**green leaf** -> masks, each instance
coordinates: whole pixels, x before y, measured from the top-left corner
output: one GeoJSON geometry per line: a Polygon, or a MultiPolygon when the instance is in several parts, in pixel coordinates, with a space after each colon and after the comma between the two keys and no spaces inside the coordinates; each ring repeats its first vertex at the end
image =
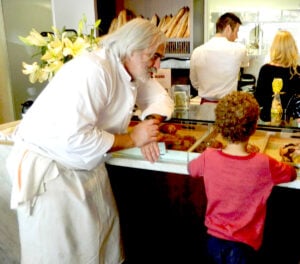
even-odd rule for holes
{"type": "Polygon", "coordinates": [[[83,31],[84,22],[82,18],[79,22],[78,27],[78,36],[81,36],[83,31]]]}
{"type": "Polygon", "coordinates": [[[98,19],[94,24],[94,28],[98,28],[101,22],[101,19],[98,19]]]}

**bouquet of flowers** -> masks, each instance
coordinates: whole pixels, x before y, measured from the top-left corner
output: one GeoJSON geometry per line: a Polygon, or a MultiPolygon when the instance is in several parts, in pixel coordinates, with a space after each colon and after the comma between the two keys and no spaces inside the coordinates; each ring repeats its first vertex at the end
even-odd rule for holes
{"type": "Polygon", "coordinates": [[[78,31],[72,30],[67,30],[64,28],[60,32],[56,27],[52,26],[52,32],[44,32],[40,33],[33,29],[27,37],[19,37],[20,40],[27,45],[36,47],[37,51],[33,56],[40,56],[39,61],[36,61],[31,64],[22,63],[23,68],[22,73],[29,76],[29,81],[32,83],[39,82],[41,83],[51,79],[63,64],[80,54],[86,51],[90,51],[96,49],[101,38],[95,36],[95,32],[98,28],[101,22],[101,20],[96,21],[90,31],[90,34],[86,35],[82,33],[83,29],[86,24],[86,17],[84,16],[80,21],[78,27],[78,31]]]}

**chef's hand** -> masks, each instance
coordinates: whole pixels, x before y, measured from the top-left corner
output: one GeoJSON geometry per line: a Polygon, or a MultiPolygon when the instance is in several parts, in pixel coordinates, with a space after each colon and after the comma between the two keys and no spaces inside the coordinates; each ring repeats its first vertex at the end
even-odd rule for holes
{"type": "Polygon", "coordinates": [[[145,159],[153,163],[157,161],[158,160],[160,156],[160,152],[159,147],[157,142],[152,142],[150,143],[145,145],[140,148],[141,150],[141,152],[145,159]]]}
{"type": "Polygon", "coordinates": [[[136,147],[141,147],[150,143],[158,141],[159,129],[159,121],[155,119],[151,119],[149,120],[145,120],[139,123],[135,126],[133,128],[130,134],[130,137],[136,147]]]}
{"type": "Polygon", "coordinates": [[[114,141],[112,147],[107,151],[110,152],[117,151],[117,150],[134,147],[141,147],[150,143],[159,141],[158,140],[159,132],[159,120],[153,119],[149,120],[146,120],[139,123],[135,126],[133,127],[131,132],[130,133],[120,134],[114,134],[114,141]]]}

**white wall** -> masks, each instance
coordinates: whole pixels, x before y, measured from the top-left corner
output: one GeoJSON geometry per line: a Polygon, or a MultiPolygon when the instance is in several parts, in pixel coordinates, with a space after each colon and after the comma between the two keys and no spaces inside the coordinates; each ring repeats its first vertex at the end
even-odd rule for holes
{"type": "Polygon", "coordinates": [[[3,54],[8,55],[8,63],[5,64],[4,69],[1,68],[0,75],[2,76],[5,71],[8,71],[7,78],[10,78],[10,82],[9,80],[5,82],[5,87],[1,86],[1,90],[7,94],[12,93],[14,110],[15,112],[15,119],[19,119],[21,116],[21,104],[28,99],[27,88],[30,87],[35,87],[38,92],[44,87],[44,84],[31,84],[28,80],[28,76],[26,76],[21,72],[22,68],[22,62],[25,61],[30,64],[33,60],[32,57],[32,50],[27,47],[19,40],[18,36],[27,36],[33,27],[34,28],[39,31],[48,31],[53,23],[52,21],[51,0],[1,0],[1,4],[2,10],[4,31],[6,45],[0,47],[1,50],[0,55],[3,61],[3,54]],[[9,88],[9,81],[11,86],[9,88]]]}
{"type": "Polygon", "coordinates": [[[96,10],[97,10],[96,5],[96,0],[51,0],[52,4],[53,18],[53,23],[58,29],[62,29],[64,27],[77,30],[80,19],[82,19],[84,14],[87,18],[87,28],[83,31],[88,34],[90,29],[97,19],[96,10]]]}
{"type": "MultiPolygon", "coordinates": [[[[56,26],[59,30],[65,27],[77,30],[79,21],[85,13],[87,20],[87,25],[93,25],[95,20],[95,0],[0,0],[1,5],[0,14],[0,23],[1,36],[0,43],[0,64],[1,68],[0,75],[0,123],[16,120],[21,118],[21,104],[31,97],[26,90],[30,87],[35,87],[37,96],[41,92],[45,85],[39,83],[31,84],[28,80],[28,76],[22,73],[22,62],[32,63],[35,59],[31,57],[35,50],[23,44],[19,39],[19,36],[27,36],[33,27],[38,31],[50,31],[52,25],[56,26]]],[[[89,31],[90,27],[85,30],[89,31]]]]}
{"type": "Polygon", "coordinates": [[[261,9],[292,9],[299,8],[300,6],[300,1],[298,0],[262,0],[242,0],[244,1],[236,0],[206,0],[206,4],[209,9],[209,10],[220,11],[224,11],[224,10],[228,11],[232,8],[239,9],[246,9],[250,11],[251,10],[260,8],[261,9]]]}
{"type": "Polygon", "coordinates": [[[3,123],[9,122],[14,120],[14,114],[12,94],[11,87],[10,76],[8,68],[9,62],[7,54],[7,47],[5,39],[4,28],[3,14],[2,9],[2,4],[0,4],[0,67],[1,71],[0,76],[0,124],[3,123]]]}

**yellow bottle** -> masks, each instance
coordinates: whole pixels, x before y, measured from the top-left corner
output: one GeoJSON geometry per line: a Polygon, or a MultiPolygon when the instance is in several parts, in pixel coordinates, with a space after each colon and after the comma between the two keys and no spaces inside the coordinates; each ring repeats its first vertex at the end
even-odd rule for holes
{"type": "Polygon", "coordinates": [[[274,125],[280,125],[281,123],[283,112],[283,110],[280,97],[280,92],[283,86],[283,82],[281,78],[274,78],[272,83],[272,87],[274,95],[273,94],[273,99],[271,107],[271,124],[274,125]]]}

